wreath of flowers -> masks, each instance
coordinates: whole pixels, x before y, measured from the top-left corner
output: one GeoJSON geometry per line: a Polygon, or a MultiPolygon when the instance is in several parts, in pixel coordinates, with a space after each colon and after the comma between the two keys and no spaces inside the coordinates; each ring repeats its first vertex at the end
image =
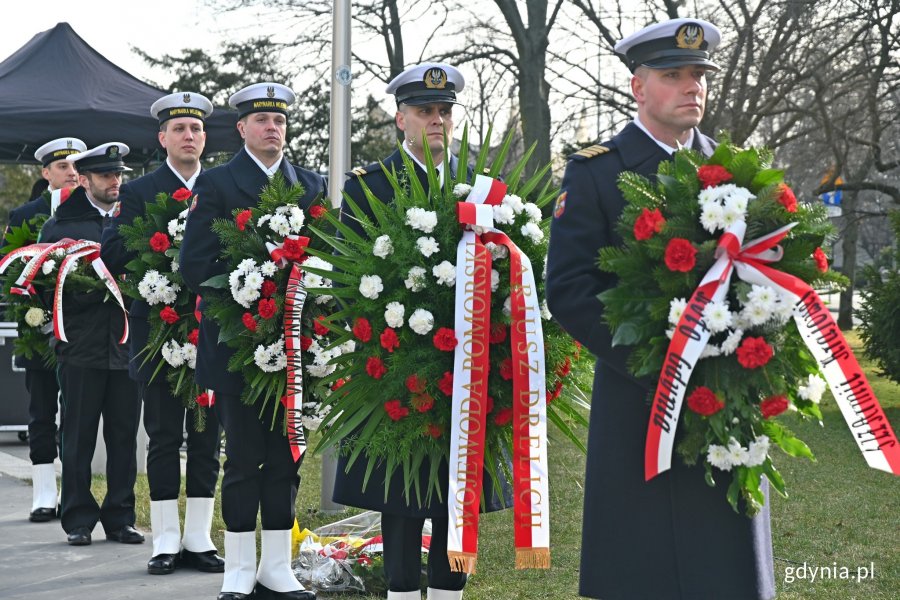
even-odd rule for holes
{"type": "MultiPolygon", "coordinates": [[[[333,264],[342,285],[339,296],[344,309],[332,316],[329,326],[340,335],[336,343],[355,342],[357,350],[335,358],[336,369],[332,378],[341,391],[332,397],[319,449],[338,444],[352,462],[365,458],[368,472],[384,461],[388,483],[396,470],[403,472],[404,496],[410,503],[413,492],[420,505],[435,493],[442,498],[448,490],[438,489],[438,466],[449,457],[455,350],[459,340],[454,329],[456,269],[456,252],[461,230],[456,206],[473,190],[467,181],[467,135],[464,131],[459,157],[460,171],[452,178],[445,163],[443,187],[439,183],[430,156],[426,156],[431,195],[418,182],[411,159],[403,152],[404,168],[398,172],[384,171],[392,188],[392,198],[376,198],[361,180],[374,221],[347,196],[352,217],[361,222],[362,236],[334,217],[330,218],[342,237],[326,236],[334,252],[320,256],[333,264]],[[419,467],[426,458],[432,467],[427,481],[420,481],[419,467]]],[[[540,302],[545,353],[548,418],[575,444],[584,450],[572,427],[586,424],[587,403],[580,387],[587,372],[586,354],[551,318],[544,299],[543,275],[549,225],[540,212],[555,196],[549,184],[540,187],[546,168],[527,180],[522,177],[527,154],[507,174],[508,191],[501,204],[493,207],[494,227],[504,232],[532,262],[540,302]]],[[[497,481],[496,466],[511,456],[513,395],[510,338],[510,255],[505,245],[487,243],[492,259],[489,370],[484,466],[497,481]]],[[[474,172],[495,176],[503,170],[511,138],[507,139],[488,170],[487,141],[475,161],[474,172]]]]}
{"type": "Polygon", "coordinates": [[[228,370],[242,374],[245,382],[241,400],[247,404],[259,403],[260,414],[271,413],[273,428],[279,407],[286,402],[288,361],[291,350],[285,340],[285,311],[292,265],[299,265],[302,285],[308,293],[301,316],[298,355],[303,367],[302,426],[308,430],[316,430],[323,419],[322,402],[332,393],[329,386],[321,381],[333,372],[332,359],[345,351],[353,351],[352,342],[339,346],[332,345],[330,330],[321,323],[335,311],[330,264],[310,254],[313,248],[325,249],[325,243],[317,238],[303,236],[310,222],[318,223],[326,232],[330,209],[319,196],[305,212],[297,203],[304,191],[301,185],[289,187],[280,173],[276,174],[260,194],[260,202],[254,207],[235,211],[233,220],[218,219],[212,229],[220,238],[223,250],[222,256],[229,266],[229,272],[212,278],[202,285],[218,290],[204,297],[209,304],[205,314],[220,326],[220,339],[236,350],[228,365],[228,370]]]}
{"type": "MultiPolygon", "coordinates": [[[[599,295],[605,306],[604,318],[614,332],[613,344],[632,346],[628,366],[637,377],[659,378],[671,340],[695,289],[716,260],[719,241],[725,230],[740,222],[746,223],[745,243],[794,224],[780,245],[783,254],[773,266],[815,287],[843,285],[844,277],[828,270],[828,261],[821,247],[833,230],[821,206],[798,203],[792,189],[783,183],[783,172],[772,168],[772,153],[760,148],[739,149],[724,138],[708,161],[692,150],[680,150],[660,165],[655,183],[631,171],[621,174],[618,184],[627,202],[617,227],[624,245],[600,249],[600,268],[619,277],[617,286],[599,295]]],[[[773,418],[791,408],[804,417],[822,420],[819,403],[827,387],[818,366],[802,340],[792,318],[793,304],[775,288],[733,280],[723,302],[711,301],[702,309],[702,325],[711,335],[689,379],[685,393],[687,409],[680,413],[678,452],[687,464],[704,463],[707,483],[714,485],[717,470],[734,473],[726,498],[737,512],[741,496],[748,514],[756,513],[765,501],[759,485],[765,475],[779,493],[785,494],[785,483],[769,457],[775,445],[791,456],[814,459],[809,447],[773,418]]]]}
{"type": "Polygon", "coordinates": [[[154,202],[146,204],[146,214],[119,228],[127,249],[137,253],[136,257],[125,266],[129,273],[123,289],[133,298],[145,301],[150,307],[148,318],[149,332],[147,346],[136,356],[143,364],[153,364],[153,378],[163,372],[173,396],[181,400],[184,406],[193,411],[197,428],[201,430],[205,427],[206,411],[214,402],[214,398],[193,383],[199,332],[199,314],[196,310],[196,297],[187,289],[179,270],[178,257],[192,196],[191,190],[182,187],[171,194],[159,193],[154,202]]]}

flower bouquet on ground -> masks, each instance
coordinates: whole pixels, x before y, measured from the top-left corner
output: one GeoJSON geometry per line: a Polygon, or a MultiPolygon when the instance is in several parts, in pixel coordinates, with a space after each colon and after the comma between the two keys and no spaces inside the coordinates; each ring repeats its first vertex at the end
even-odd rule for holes
{"type": "MultiPolygon", "coordinates": [[[[52,243],[38,243],[39,231],[48,217],[39,214],[21,227],[13,228],[7,236],[7,253],[0,262],[0,274],[3,278],[3,295],[9,303],[5,317],[18,323],[19,336],[15,343],[16,353],[28,359],[40,356],[49,367],[55,365],[55,357],[49,340],[51,334],[58,340],[67,342],[63,306],[63,294],[82,294],[92,292],[103,292],[115,299],[124,313],[124,302],[118,287],[99,256],[100,244],[93,241],[65,239],[52,243]]],[[[119,343],[124,343],[128,335],[127,322],[119,343]]]]}
{"type": "Polygon", "coordinates": [[[474,548],[483,466],[497,482],[504,475],[515,483],[516,514],[534,513],[543,528],[516,525],[522,566],[549,565],[546,489],[546,421],[551,420],[565,436],[581,447],[571,427],[586,424],[584,394],[571,383],[588,368],[578,345],[551,320],[544,299],[543,269],[547,246],[547,224],[540,210],[555,196],[549,184],[539,187],[547,168],[526,179],[521,175],[530,152],[506,172],[506,183],[494,179],[504,168],[511,137],[506,140],[493,163],[488,166],[486,141],[474,164],[474,179],[467,173],[467,132],[463,133],[458,173],[451,177],[448,162],[444,164],[445,181],[440,186],[430,154],[426,155],[430,194],[422,186],[410,158],[403,152],[404,170],[386,173],[394,196],[377,199],[360,179],[373,220],[348,197],[349,216],[361,222],[363,235],[332,218],[342,238],[317,231],[335,250],[334,255],[319,255],[334,265],[343,310],[333,315],[329,325],[339,337],[336,343],[355,342],[358,350],[335,358],[335,379],[343,384],[331,401],[320,449],[340,444],[350,463],[366,461],[365,485],[387,486],[394,472],[403,473],[403,495],[408,504],[429,504],[432,497],[449,499],[450,523],[467,522],[462,541],[451,534],[451,557],[456,546],[458,571],[474,567],[474,548]],[[438,468],[444,462],[451,465],[450,489],[439,489],[438,468]],[[373,468],[384,463],[388,481],[369,481],[373,468]],[[431,465],[427,480],[420,480],[420,468],[426,459],[431,465]],[[512,473],[497,473],[498,465],[505,465],[513,458],[512,473]]]}
{"type": "Polygon", "coordinates": [[[180,188],[171,194],[159,193],[153,203],[146,204],[146,214],[135,219],[132,224],[120,225],[120,231],[127,249],[137,253],[137,257],[125,265],[129,272],[123,287],[129,296],[147,303],[150,307],[148,318],[149,332],[147,346],[135,357],[142,364],[153,364],[153,379],[167,366],[165,374],[173,396],[181,400],[185,407],[193,410],[197,430],[204,430],[207,409],[213,401],[211,394],[195,385],[194,376],[199,328],[199,313],[196,309],[196,297],[186,288],[178,266],[178,255],[193,193],[186,188],[180,188]]]}
{"type": "Polygon", "coordinates": [[[241,400],[247,404],[258,404],[260,413],[275,427],[279,404],[286,405],[285,426],[296,448],[306,447],[302,429],[315,430],[321,421],[321,404],[332,392],[324,380],[335,370],[330,362],[343,351],[352,350],[352,345],[338,346],[330,343],[334,337],[324,323],[336,309],[331,293],[330,264],[311,255],[308,251],[317,246],[324,250],[324,241],[301,235],[310,221],[320,223],[324,231],[329,231],[327,199],[316,198],[306,212],[297,203],[303,192],[302,186],[289,187],[278,172],[263,190],[258,206],[235,212],[233,220],[216,220],[212,229],[220,238],[229,272],[209,279],[203,285],[219,291],[204,298],[209,305],[205,314],[220,326],[220,340],[236,350],[228,364],[229,370],[242,374],[245,382],[241,400]]]}
{"type": "Polygon", "coordinates": [[[656,183],[634,173],[624,172],[618,181],[627,202],[617,228],[625,245],[600,249],[600,268],[617,275],[618,285],[600,295],[615,344],[634,347],[628,364],[635,375],[659,378],[652,402],[645,457],[645,475],[648,480],[669,467],[677,429],[681,427],[677,451],[689,465],[702,460],[710,486],[719,470],[734,473],[726,497],[736,512],[742,497],[747,514],[755,514],[765,501],[759,484],[764,475],[782,495],[786,486],[769,455],[775,446],[792,456],[814,459],[809,447],[773,418],[791,408],[806,418],[822,419],[818,404],[826,389],[830,387],[871,466],[898,473],[900,449],[849,347],[813,288],[842,285],[846,278],[829,270],[827,258],[821,247],[833,230],[821,206],[798,203],[791,189],[783,183],[783,173],[771,167],[772,155],[762,148],[739,149],[724,139],[708,161],[692,150],[682,150],[660,165],[656,183]],[[680,410],[685,397],[688,410],[680,410]]]}

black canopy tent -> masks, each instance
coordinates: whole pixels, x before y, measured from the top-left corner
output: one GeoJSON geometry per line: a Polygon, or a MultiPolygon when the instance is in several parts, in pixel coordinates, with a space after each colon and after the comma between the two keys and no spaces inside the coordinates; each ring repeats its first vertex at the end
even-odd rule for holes
{"type": "MultiPolygon", "coordinates": [[[[137,79],[102,56],[77,35],[68,23],[59,23],[53,28],[38,34],[0,64],[0,162],[34,162],[34,151],[50,139],[67,136],[79,137],[90,147],[110,141],[124,142],[132,149],[125,162],[144,165],[163,156],[157,138],[158,124],[148,111],[152,103],[167,93],[137,79]]],[[[235,127],[237,113],[217,108],[206,121],[207,139],[205,153],[234,152],[240,148],[241,141],[235,127]]]]}

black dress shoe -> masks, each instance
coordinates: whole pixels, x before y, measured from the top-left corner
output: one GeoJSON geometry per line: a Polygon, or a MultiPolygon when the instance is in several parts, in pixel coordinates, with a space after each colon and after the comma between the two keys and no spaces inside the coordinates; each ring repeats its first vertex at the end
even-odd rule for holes
{"type": "Polygon", "coordinates": [[[175,571],[177,554],[160,554],[155,556],[153,556],[148,562],[147,567],[149,574],[169,574],[175,571]]]}
{"type": "Polygon", "coordinates": [[[256,600],[315,600],[316,596],[315,592],[308,590],[299,590],[284,592],[277,592],[268,588],[257,581],[254,592],[256,600]]]}
{"type": "Polygon", "coordinates": [[[70,545],[76,546],[91,545],[91,531],[86,527],[78,527],[67,534],[67,543],[70,545]]]}
{"type": "Polygon", "coordinates": [[[109,532],[106,533],[106,539],[112,541],[123,543],[132,544],[143,543],[146,538],[131,525],[127,525],[115,531],[109,532]]]}
{"type": "Polygon", "coordinates": [[[248,600],[253,598],[253,594],[245,594],[237,592],[222,592],[217,595],[217,600],[248,600]]]}
{"type": "Polygon", "coordinates": [[[214,573],[219,573],[224,572],[224,559],[218,556],[215,549],[209,551],[196,553],[183,549],[180,556],[179,566],[184,566],[196,569],[201,572],[214,573]]]}
{"type": "Polygon", "coordinates": [[[33,522],[44,522],[49,521],[57,517],[57,508],[36,508],[30,512],[29,520],[33,522]]]}

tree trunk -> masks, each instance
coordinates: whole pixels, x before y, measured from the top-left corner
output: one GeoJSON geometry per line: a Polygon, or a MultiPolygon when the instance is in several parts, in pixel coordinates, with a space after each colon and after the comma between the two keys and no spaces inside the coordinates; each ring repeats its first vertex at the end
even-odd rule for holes
{"type": "Polygon", "coordinates": [[[847,331],[853,329],[853,309],[852,302],[855,286],[857,259],[858,225],[859,221],[856,214],[857,192],[844,192],[843,209],[846,221],[842,241],[843,263],[842,272],[850,280],[850,284],[840,295],[838,318],[838,325],[841,330],[847,331]]]}
{"type": "Polygon", "coordinates": [[[519,89],[518,90],[525,151],[535,142],[536,146],[527,166],[527,173],[533,173],[550,162],[550,132],[551,122],[549,104],[549,87],[544,78],[546,52],[542,43],[539,48],[529,45],[527,54],[520,57],[519,89]]]}

